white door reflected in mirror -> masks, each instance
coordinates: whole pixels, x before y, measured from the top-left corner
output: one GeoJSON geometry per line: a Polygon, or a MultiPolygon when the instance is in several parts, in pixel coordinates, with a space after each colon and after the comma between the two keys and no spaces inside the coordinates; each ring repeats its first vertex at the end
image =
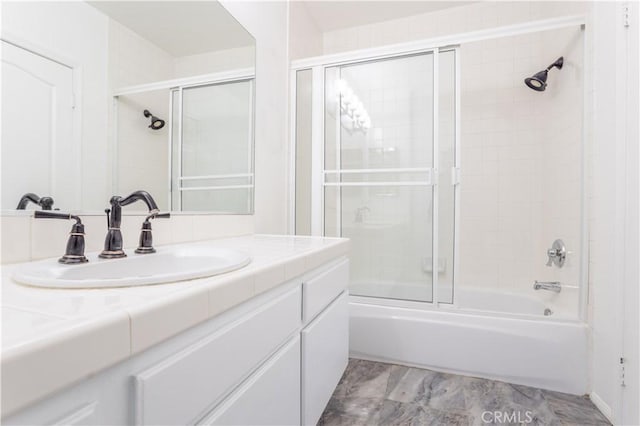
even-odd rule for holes
{"type": "MultiPolygon", "coordinates": [[[[73,122],[73,69],[9,43],[2,41],[2,65],[1,69],[2,83],[2,210],[15,209],[24,193],[34,193],[41,197],[54,196],[54,209],[58,205],[73,205],[80,202],[76,183],[80,178],[79,153],[74,147],[73,122]]],[[[36,204],[30,203],[25,208],[35,208],[36,204]]]]}

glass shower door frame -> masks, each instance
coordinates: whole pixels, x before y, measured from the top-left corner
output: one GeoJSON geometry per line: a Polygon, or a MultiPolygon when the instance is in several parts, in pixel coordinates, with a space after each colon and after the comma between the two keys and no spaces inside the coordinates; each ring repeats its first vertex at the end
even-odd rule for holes
{"type": "MultiPolygon", "coordinates": [[[[438,296],[438,274],[439,258],[438,251],[439,205],[438,200],[439,148],[439,56],[441,52],[453,51],[455,60],[455,127],[454,166],[451,171],[451,183],[454,187],[453,277],[457,276],[457,254],[458,247],[460,150],[459,125],[460,105],[459,98],[460,92],[459,87],[460,77],[458,46],[444,46],[446,47],[425,49],[413,52],[404,52],[368,58],[323,64],[307,68],[312,70],[312,164],[312,235],[325,235],[325,188],[332,186],[379,186],[383,185],[406,186],[432,186],[432,194],[432,300],[419,302],[394,298],[393,303],[416,306],[420,305],[437,306],[441,303],[438,296]],[[421,54],[433,54],[432,91],[433,101],[432,168],[401,168],[344,170],[339,168],[331,169],[325,167],[325,81],[326,69],[331,67],[375,62],[390,59],[397,59],[421,54]],[[339,178],[344,174],[389,173],[410,172],[426,173],[427,177],[423,180],[388,182],[342,182],[340,178],[335,182],[327,182],[327,177],[332,175],[339,178]]],[[[292,69],[292,82],[296,82],[296,72],[306,68],[292,69]]],[[[340,126],[337,126],[337,140],[341,142],[340,126]]],[[[340,148],[336,153],[338,165],[340,163],[340,148]]],[[[453,281],[453,302],[455,301],[455,281],[453,281]]],[[[339,216],[342,208],[339,203],[336,211],[339,216]]],[[[295,100],[295,91],[291,98],[295,100]]],[[[373,299],[367,295],[365,299],[373,299]]],[[[340,196],[336,202],[340,203],[340,196]]],[[[446,306],[451,304],[445,301],[446,306]]],[[[340,120],[338,113],[336,119],[340,120]]]]}
{"type": "Polygon", "coordinates": [[[207,190],[247,189],[247,204],[250,210],[249,214],[253,213],[253,198],[255,175],[253,171],[254,153],[254,126],[255,114],[254,110],[255,86],[255,76],[241,76],[236,78],[232,78],[215,81],[207,81],[173,87],[169,90],[169,111],[171,111],[171,118],[169,122],[169,157],[168,172],[170,177],[168,190],[169,194],[168,199],[170,203],[171,210],[182,211],[182,191],[207,190]],[[249,136],[248,140],[249,148],[248,169],[252,173],[230,174],[221,174],[201,176],[184,176],[182,170],[183,164],[182,160],[183,140],[183,95],[184,89],[191,89],[233,83],[242,83],[249,82],[249,136]],[[212,185],[192,187],[184,187],[183,182],[191,180],[221,180],[239,178],[247,179],[247,184],[221,185],[212,185]],[[176,164],[177,170],[174,170],[174,144],[177,144],[176,155],[176,164]],[[173,127],[175,121],[177,125],[177,140],[174,140],[173,127]],[[177,193],[177,202],[174,202],[174,197],[177,193]],[[173,108],[177,107],[177,111],[173,108]]]}

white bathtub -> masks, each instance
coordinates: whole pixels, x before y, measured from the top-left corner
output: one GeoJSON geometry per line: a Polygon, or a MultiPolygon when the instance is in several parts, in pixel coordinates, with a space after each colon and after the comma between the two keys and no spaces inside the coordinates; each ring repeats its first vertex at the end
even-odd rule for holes
{"type": "MultiPolygon", "coordinates": [[[[567,294],[578,290],[565,286],[561,294],[540,290],[536,291],[532,288],[519,292],[511,292],[501,289],[493,288],[456,286],[455,303],[451,307],[487,312],[537,316],[551,316],[555,319],[567,320],[577,317],[577,306],[568,306],[567,300],[577,299],[575,294],[567,294]],[[561,300],[566,303],[559,303],[561,300]]],[[[352,282],[349,286],[351,294],[356,295],[365,294],[370,297],[385,299],[417,301],[432,300],[431,284],[420,283],[372,282],[352,282]]],[[[451,300],[452,290],[450,286],[439,286],[440,300],[446,304],[451,300]]]]}
{"type": "MultiPolygon", "coordinates": [[[[580,322],[554,319],[554,316],[525,317],[510,316],[506,314],[468,313],[455,308],[423,309],[379,305],[374,301],[352,296],[350,304],[350,351],[352,357],[380,361],[384,361],[454,373],[498,380],[580,395],[588,392],[588,353],[587,326],[580,322]]],[[[530,307],[537,312],[542,305],[530,307]]]]}

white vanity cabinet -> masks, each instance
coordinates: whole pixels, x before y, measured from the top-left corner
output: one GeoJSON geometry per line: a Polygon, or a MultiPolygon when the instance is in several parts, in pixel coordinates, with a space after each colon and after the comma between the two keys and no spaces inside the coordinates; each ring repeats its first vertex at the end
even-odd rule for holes
{"type": "Polygon", "coordinates": [[[318,421],[345,369],[348,361],[349,320],[348,313],[348,297],[342,283],[348,282],[349,270],[347,261],[302,284],[305,297],[303,313],[306,325],[301,332],[302,340],[302,424],[307,425],[315,425],[318,421]]]}
{"type": "Polygon", "coordinates": [[[300,420],[301,413],[300,394],[300,360],[301,356],[300,339],[296,337],[274,356],[229,398],[201,421],[197,425],[296,425],[300,420]]]}
{"type": "Polygon", "coordinates": [[[348,363],[348,303],[347,290],[349,263],[344,257],[328,263],[297,279],[284,283],[176,336],[2,420],[2,424],[89,424],[180,425],[191,424],[214,425],[307,425],[316,424],[348,363]]]}

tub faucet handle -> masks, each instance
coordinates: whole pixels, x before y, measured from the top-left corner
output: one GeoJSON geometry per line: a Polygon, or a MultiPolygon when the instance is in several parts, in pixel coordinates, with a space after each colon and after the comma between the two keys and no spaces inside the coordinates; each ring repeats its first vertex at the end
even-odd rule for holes
{"type": "Polygon", "coordinates": [[[554,264],[560,268],[564,265],[566,258],[567,253],[566,248],[562,240],[558,239],[553,242],[552,248],[547,250],[548,262],[547,260],[546,266],[552,267],[554,264]]]}

